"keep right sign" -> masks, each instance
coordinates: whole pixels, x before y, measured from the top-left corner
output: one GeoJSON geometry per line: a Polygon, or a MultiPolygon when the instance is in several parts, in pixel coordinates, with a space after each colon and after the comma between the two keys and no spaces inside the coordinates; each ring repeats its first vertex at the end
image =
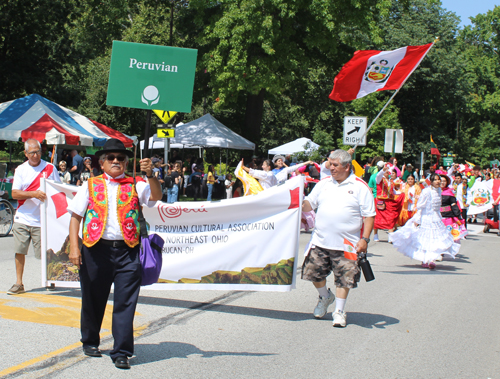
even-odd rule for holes
{"type": "Polygon", "coordinates": [[[346,145],[351,145],[366,146],[366,136],[365,134],[367,126],[367,117],[349,116],[344,117],[344,126],[343,143],[346,145]]]}

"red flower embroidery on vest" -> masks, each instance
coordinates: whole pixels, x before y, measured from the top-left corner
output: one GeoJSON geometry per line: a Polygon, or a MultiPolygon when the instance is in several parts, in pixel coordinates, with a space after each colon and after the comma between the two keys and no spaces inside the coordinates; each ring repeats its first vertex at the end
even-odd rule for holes
{"type": "Polygon", "coordinates": [[[96,240],[100,238],[101,232],[103,225],[101,221],[98,218],[94,217],[89,223],[87,226],[87,231],[91,240],[96,240]]]}
{"type": "Polygon", "coordinates": [[[122,225],[123,227],[123,231],[125,239],[129,240],[133,240],[135,236],[136,230],[136,226],[134,222],[133,218],[129,217],[124,220],[124,221],[122,225]]]}
{"type": "Polygon", "coordinates": [[[135,197],[131,200],[130,204],[133,210],[139,209],[138,208],[139,201],[138,203],[138,198],[135,197]]]}
{"type": "Polygon", "coordinates": [[[124,185],[122,186],[121,187],[121,191],[123,192],[127,192],[127,193],[132,191],[132,189],[130,185],[124,185]]]}
{"type": "Polygon", "coordinates": [[[96,199],[100,202],[104,201],[105,197],[103,193],[98,193],[96,197],[96,199]]]}
{"type": "Polygon", "coordinates": [[[104,192],[104,185],[102,184],[100,184],[95,187],[95,191],[100,193],[104,192]]]}
{"type": "Polygon", "coordinates": [[[120,196],[120,200],[123,202],[126,202],[127,201],[129,197],[128,194],[124,193],[123,192],[120,196]]]}

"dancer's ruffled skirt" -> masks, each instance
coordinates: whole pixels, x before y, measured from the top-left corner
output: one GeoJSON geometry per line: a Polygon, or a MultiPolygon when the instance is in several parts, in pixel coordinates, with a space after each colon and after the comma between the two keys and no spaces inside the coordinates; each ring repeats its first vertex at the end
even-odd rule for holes
{"type": "Polygon", "coordinates": [[[442,255],[448,257],[455,258],[460,248],[460,244],[455,243],[451,233],[440,219],[436,217],[430,217],[425,220],[423,216],[421,225],[416,227],[412,218],[404,226],[394,233],[390,233],[390,238],[395,248],[403,254],[409,257],[420,261],[424,263],[428,263],[437,259],[442,255]]]}

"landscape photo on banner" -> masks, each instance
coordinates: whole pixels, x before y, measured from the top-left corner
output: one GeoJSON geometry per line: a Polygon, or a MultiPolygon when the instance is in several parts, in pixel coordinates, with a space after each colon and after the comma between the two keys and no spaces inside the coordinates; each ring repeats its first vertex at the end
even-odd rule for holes
{"type": "MultiPolygon", "coordinates": [[[[151,208],[142,207],[150,232],[158,234],[165,242],[163,249],[163,264],[159,282],[145,288],[150,289],[219,290],[288,291],[295,287],[295,274],[297,263],[303,190],[303,177],[299,176],[289,180],[282,185],[271,188],[256,195],[224,200],[217,202],[180,202],[171,204],[158,202],[151,208]]],[[[78,188],[45,180],[47,198],[46,227],[42,227],[42,235],[47,247],[42,256],[46,263],[46,281],[41,284],[49,287],[52,283],[58,287],[79,287],[78,268],[69,262],[69,226],[70,216],[66,209],[78,188]]]]}

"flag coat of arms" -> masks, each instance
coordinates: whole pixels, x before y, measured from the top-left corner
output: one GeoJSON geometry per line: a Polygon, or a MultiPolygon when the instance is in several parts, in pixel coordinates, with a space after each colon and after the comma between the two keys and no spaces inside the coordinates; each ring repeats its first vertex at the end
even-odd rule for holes
{"type": "Polygon", "coordinates": [[[340,72],[334,79],[334,86],[329,98],[335,101],[344,102],[363,97],[373,92],[387,90],[395,90],[400,88],[432,47],[433,43],[421,46],[407,46],[391,51],[366,50],[360,51],[356,51],[352,59],[344,65],[340,72]]]}
{"type": "Polygon", "coordinates": [[[350,260],[357,260],[357,253],[354,246],[351,242],[344,238],[344,243],[343,241],[344,249],[344,257],[350,260]]]}

